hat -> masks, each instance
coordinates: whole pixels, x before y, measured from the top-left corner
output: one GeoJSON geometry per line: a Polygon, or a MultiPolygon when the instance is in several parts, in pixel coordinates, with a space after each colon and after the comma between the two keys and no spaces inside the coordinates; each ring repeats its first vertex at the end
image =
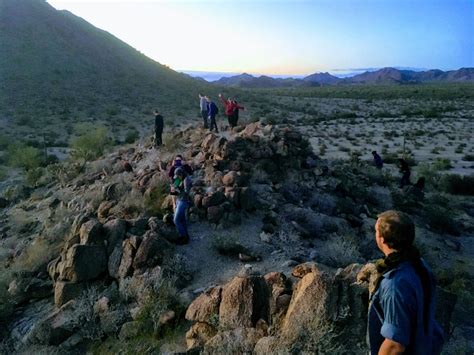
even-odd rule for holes
{"type": "Polygon", "coordinates": [[[186,175],[186,171],[182,168],[180,167],[176,169],[174,173],[174,178],[181,177],[185,177],[186,175]]]}

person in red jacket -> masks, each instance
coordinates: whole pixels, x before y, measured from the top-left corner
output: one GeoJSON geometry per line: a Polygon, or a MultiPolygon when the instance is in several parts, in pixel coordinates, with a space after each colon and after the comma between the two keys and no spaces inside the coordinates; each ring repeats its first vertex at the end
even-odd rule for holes
{"type": "Polygon", "coordinates": [[[225,109],[225,115],[227,116],[230,127],[233,128],[237,125],[238,117],[238,113],[239,109],[244,109],[244,107],[237,104],[237,102],[229,98],[227,100],[223,98],[222,94],[219,94],[219,97],[222,101],[224,105],[225,109]]]}

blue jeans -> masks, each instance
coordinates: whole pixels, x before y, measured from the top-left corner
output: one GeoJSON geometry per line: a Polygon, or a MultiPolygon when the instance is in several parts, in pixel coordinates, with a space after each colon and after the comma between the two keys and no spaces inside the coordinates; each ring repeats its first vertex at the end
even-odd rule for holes
{"type": "Polygon", "coordinates": [[[183,237],[188,236],[187,224],[186,219],[186,211],[189,206],[189,205],[188,201],[182,200],[178,200],[177,199],[175,212],[173,221],[180,236],[183,237]]]}

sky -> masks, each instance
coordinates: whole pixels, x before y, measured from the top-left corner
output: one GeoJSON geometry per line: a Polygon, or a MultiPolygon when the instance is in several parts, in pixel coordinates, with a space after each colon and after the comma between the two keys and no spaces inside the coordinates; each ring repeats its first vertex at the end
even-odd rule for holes
{"type": "Polygon", "coordinates": [[[66,9],[96,26],[109,32],[151,58],[176,70],[186,70],[220,72],[298,75],[303,75],[321,71],[342,72],[358,71],[362,68],[378,68],[387,66],[447,70],[463,67],[474,67],[474,0],[244,0],[210,0],[206,1],[192,0],[47,0],[56,9],[66,9]]]}

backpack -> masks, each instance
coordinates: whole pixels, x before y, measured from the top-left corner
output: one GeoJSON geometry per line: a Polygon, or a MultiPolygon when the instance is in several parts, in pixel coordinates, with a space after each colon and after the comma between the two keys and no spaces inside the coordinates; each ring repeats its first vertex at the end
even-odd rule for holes
{"type": "Polygon", "coordinates": [[[218,106],[214,103],[211,104],[213,109],[214,109],[215,115],[218,115],[219,111],[218,106]]]}

